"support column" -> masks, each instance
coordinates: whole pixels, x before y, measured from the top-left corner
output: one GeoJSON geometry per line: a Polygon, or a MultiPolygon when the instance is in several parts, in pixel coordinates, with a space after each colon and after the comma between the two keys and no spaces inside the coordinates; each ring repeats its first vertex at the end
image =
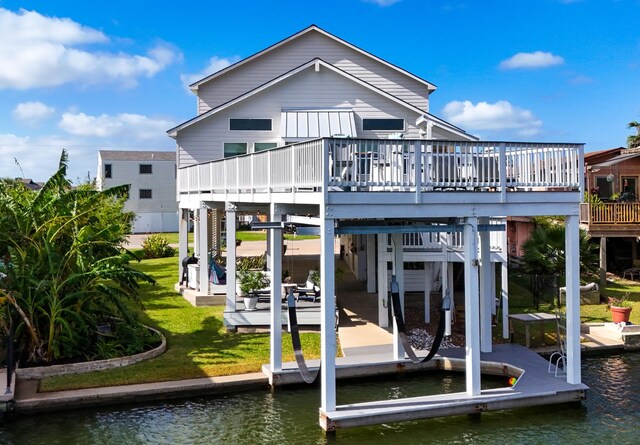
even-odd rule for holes
{"type": "MultiPolygon", "coordinates": [[[[492,275],[490,256],[490,231],[479,231],[480,245],[480,318],[481,352],[492,352],[492,317],[495,306],[493,294],[491,291],[492,275]]],[[[488,225],[490,222],[489,218],[480,218],[478,223],[488,225]]]]}
{"type": "Polygon", "coordinates": [[[377,255],[378,259],[377,264],[378,298],[378,325],[383,328],[388,328],[389,326],[388,308],[391,303],[389,300],[389,289],[387,265],[387,234],[383,233],[377,234],[377,255]]]}
{"type": "Polygon", "coordinates": [[[366,234],[366,255],[367,263],[366,261],[367,279],[367,293],[376,293],[376,247],[377,247],[375,234],[366,234]]]}
{"type": "Polygon", "coordinates": [[[188,254],[188,235],[189,213],[189,209],[179,209],[179,230],[178,239],[179,275],[178,280],[181,281],[184,273],[182,261],[188,254]]]}
{"type": "Polygon", "coordinates": [[[198,224],[199,228],[199,236],[198,240],[199,248],[199,288],[198,290],[200,294],[207,295],[209,291],[208,260],[208,252],[209,238],[208,231],[209,227],[208,214],[208,208],[203,204],[199,210],[199,220],[198,224]]]}
{"type": "Polygon", "coordinates": [[[565,216],[565,246],[566,268],[566,313],[567,357],[567,382],[571,384],[581,384],[580,327],[580,306],[579,283],[580,272],[579,249],[579,219],[577,215],[565,216]]]}
{"type": "Polygon", "coordinates": [[[599,268],[600,286],[602,287],[606,286],[606,280],[607,258],[607,250],[606,246],[607,242],[607,238],[603,235],[600,239],[599,262],[599,268]]]}
{"type": "MultiPolygon", "coordinates": [[[[283,231],[279,229],[266,231],[270,234],[268,248],[269,269],[271,274],[270,290],[270,358],[271,372],[270,383],[273,384],[273,373],[282,371],[282,266],[282,247],[283,231]]],[[[270,219],[274,222],[278,222],[282,221],[282,215],[278,212],[276,203],[271,203],[270,219]]]]}
{"type": "MultiPolygon", "coordinates": [[[[404,278],[403,255],[403,233],[393,233],[392,238],[393,242],[394,268],[393,270],[395,274],[399,289],[399,293],[400,305],[403,315],[405,314],[404,301],[404,278]]],[[[394,360],[404,360],[405,356],[405,352],[400,339],[397,325],[394,318],[393,329],[393,334],[394,338],[393,345],[393,352],[394,360]]]]}
{"type": "Polygon", "coordinates": [[[501,290],[502,322],[502,334],[504,339],[510,339],[509,324],[509,297],[508,290],[509,292],[508,279],[508,239],[506,230],[501,233],[501,290]]]}
{"type": "Polygon", "coordinates": [[[450,284],[450,279],[449,281],[450,273],[448,259],[448,233],[440,234],[440,240],[442,247],[443,260],[441,266],[441,285],[442,297],[444,298],[448,291],[451,299],[450,310],[445,313],[445,336],[450,336],[452,332],[452,315],[455,310],[453,290],[450,284]]]}
{"type": "MultiPolygon", "coordinates": [[[[335,317],[335,263],[334,252],[335,220],[322,216],[321,229],[321,290],[322,294],[321,303],[321,411],[325,413],[336,409],[336,377],[335,368],[336,346],[335,317]]],[[[321,215],[324,215],[324,209],[321,207],[321,215]]]]}
{"type": "Polygon", "coordinates": [[[464,257],[465,279],[465,332],[466,352],[465,356],[466,364],[466,393],[471,396],[480,395],[481,391],[480,357],[479,292],[478,280],[479,276],[478,266],[477,227],[477,217],[465,218],[464,231],[464,257]]]}
{"type": "Polygon", "coordinates": [[[448,313],[448,317],[449,335],[451,335],[452,321],[455,314],[456,309],[455,304],[455,300],[454,269],[454,262],[447,262],[446,269],[447,267],[447,289],[451,298],[451,309],[448,313]]]}
{"type": "Polygon", "coordinates": [[[430,296],[432,288],[432,284],[435,276],[435,270],[433,266],[435,263],[424,262],[424,272],[425,270],[424,279],[424,323],[430,323],[430,296]]]}
{"type": "MultiPolygon", "coordinates": [[[[229,312],[236,310],[236,213],[237,207],[233,204],[227,202],[226,209],[226,240],[227,244],[226,255],[226,299],[225,310],[229,312]]],[[[219,218],[215,218],[215,220],[219,220],[219,218]]]]}

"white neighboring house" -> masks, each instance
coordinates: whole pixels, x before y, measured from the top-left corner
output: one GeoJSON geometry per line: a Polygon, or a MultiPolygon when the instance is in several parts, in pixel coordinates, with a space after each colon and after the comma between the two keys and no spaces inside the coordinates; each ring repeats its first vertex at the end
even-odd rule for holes
{"type": "Polygon", "coordinates": [[[101,190],[120,185],[127,184],[131,185],[128,199],[124,209],[135,212],[137,216],[133,228],[133,233],[166,232],[178,232],[178,205],[176,201],[176,151],[138,151],[100,150],[98,154],[98,170],[96,182],[97,188],[101,190]]]}

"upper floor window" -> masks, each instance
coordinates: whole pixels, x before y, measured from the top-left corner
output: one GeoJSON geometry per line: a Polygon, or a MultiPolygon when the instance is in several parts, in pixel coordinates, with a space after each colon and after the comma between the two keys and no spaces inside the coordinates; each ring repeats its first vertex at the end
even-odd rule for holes
{"type": "Polygon", "coordinates": [[[254,145],[254,152],[258,152],[271,149],[277,147],[278,143],[262,142],[256,142],[254,145]]]}
{"type": "Polygon", "coordinates": [[[139,167],[139,174],[152,174],[152,165],[150,164],[140,164],[139,167]]]}
{"type": "Polygon", "coordinates": [[[239,119],[232,118],[230,121],[230,130],[268,131],[272,131],[272,119],[239,119]]]}
{"type": "Polygon", "coordinates": [[[104,178],[111,178],[112,176],[112,164],[104,164],[104,178]]]}
{"type": "Polygon", "coordinates": [[[247,153],[247,143],[224,143],[224,158],[235,156],[242,155],[247,153]]]}
{"type": "Polygon", "coordinates": [[[376,130],[381,131],[404,131],[404,119],[382,118],[363,118],[363,130],[366,131],[376,130]]]}
{"type": "Polygon", "coordinates": [[[152,190],[150,189],[140,189],[139,192],[139,198],[142,199],[152,199],[152,190]]]}
{"type": "Polygon", "coordinates": [[[592,194],[594,194],[598,196],[602,199],[608,200],[614,193],[614,187],[613,176],[609,177],[605,176],[595,176],[596,190],[592,190],[592,194]]]}

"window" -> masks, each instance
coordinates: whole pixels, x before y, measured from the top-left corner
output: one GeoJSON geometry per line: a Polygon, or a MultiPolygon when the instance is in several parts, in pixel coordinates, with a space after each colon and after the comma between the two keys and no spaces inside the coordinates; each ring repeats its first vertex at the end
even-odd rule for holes
{"type": "Polygon", "coordinates": [[[247,143],[224,143],[224,158],[235,156],[242,155],[247,153],[247,143]]]}
{"type": "Polygon", "coordinates": [[[152,165],[150,164],[140,164],[139,167],[139,174],[152,174],[152,165]]]}
{"type": "Polygon", "coordinates": [[[393,119],[363,118],[363,130],[368,131],[372,130],[389,131],[404,131],[404,119],[393,119]]]}
{"type": "Polygon", "coordinates": [[[139,198],[142,199],[152,199],[152,190],[150,189],[140,189],[139,192],[139,198]]]}
{"type": "Polygon", "coordinates": [[[610,199],[614,192],[613,188],[613,177],[609,178],[605,176],[599,176],[595,178],[596,180],[597,193],[593,193],[598,195],[602,199],[610,199]],[[610,182],[609,179],[612,179],[610,182]]]}
{"type": "Polygon", "coordinates": [[[276,143],[265,142],[261,143],[257,141],[254,145],[254,152],[258,152],[271,149],[277,147],[278,144],[276,143]]]}
{"type": "Polygon", "coordinates": [[[258,131],[272,131],[272,119],[230,119],[230,130],[258,131]]]}
{"type": "Polygon", "coordinates": [[[107,178],[111,178],[112,176],[112,164],[105,164],[104,167],[104,177],[107,178]]]}

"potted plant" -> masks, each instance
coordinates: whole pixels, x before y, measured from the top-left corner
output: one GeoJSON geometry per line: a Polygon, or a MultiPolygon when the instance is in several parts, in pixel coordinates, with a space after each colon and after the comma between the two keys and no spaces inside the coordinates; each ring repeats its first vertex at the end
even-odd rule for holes
{"type": "Polygon", "coordinates": [[[269,285],[269,280],[262,271],[243,270],[238,272],[239,284],[240,292],[244,299],[245,309],[248,310],[255,310],[258,298],[257,291],[264,288],[269,285]]]}
{"type": "Polygon", "coordinates": [[[620,322],[628,323],[630,318],[630,314],[632,310],[632,306],[625,295],[625,297],[619,298],[609,297],[608,299],[613,321],[615,323],[622,323],[620,322]]]}

